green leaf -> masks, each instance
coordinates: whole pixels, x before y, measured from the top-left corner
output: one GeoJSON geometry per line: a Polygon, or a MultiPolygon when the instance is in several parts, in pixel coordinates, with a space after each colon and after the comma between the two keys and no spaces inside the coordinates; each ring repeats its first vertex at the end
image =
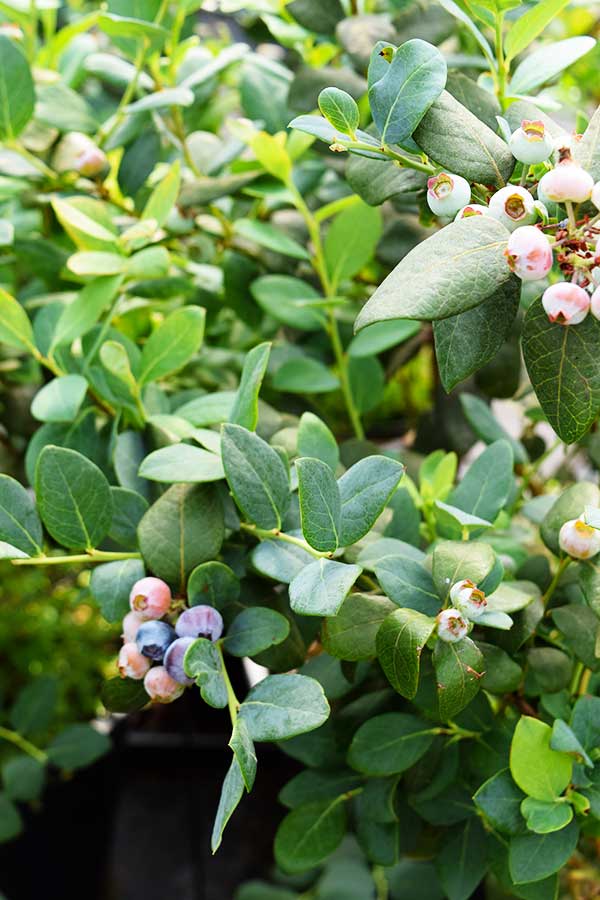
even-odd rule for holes
{"type": "Polygon", "coordinates": [[[540,534],[547,547],[556,555],[560,554],[559,539],[560,529],[565,522],[578,517],[587,505],[598,506],[600,502],[600,492],[596,484],[586,481],[579,481],[562,492],[545,515],[540,527],[540,534]]]}
{"type": "Polygon", "coordinates": [[[288,620],[282,615],[274,610],[264,607],[251,607],[238,614],[229,626],[222,645],[231,655],[241,657],[253,657],[269,647],[283,642],[289,634],[290,628],[288,620]]]}
{"type": "Polygon", "coordinates": [[[374,121],[384,144],[404,144],[413,133],[427,111],[442,92],[446,84],[447,68],[444,58],[437,48],[422,40],[412,39],[402,44],[396,51],[383,77],[374,83],[369,90],[369,100],[374,121]]]}
{"type": "Polygon", "coordinates": [[[597,652],[597,636],[600,625],[598,618],[592,609],[582,604],[569,604],[553,610],[551,614],[555,624],[564,637],[566,645],[573,653],[588,668],[595,672],[600,666],[600,659],[597,652]]]}
{"type": "Polygon", "coordinates": [[[311,257],[304,247],[280,229],[268,223],[252,219],[240,218],[235,221],[234,230],[236,234],[260,246],[277,253],[297,259],[307,260],[311,257]]]}
{"type": "Polygon", "coordinates": [[[576,701],[573,711],[570,724],[573,731],[587,752],[590,752],[600,745],[600,697],[582,696],[576,701]]]}
{"type": "Polygon", "coordinates": [[[593,762],[582,745],[575,733],[564,720],[557,718],[553,724],[550,745],[553,750],[563,752],[573,756],[578,762],[582,762],[586,765],[591,767],[595,766],[593,762]]]}
{"type": "Polygon", "coordinates": [[[104,342],[100,349],[99,357],[104,368],[119,382],[117,390],[124,388],[128,395],[134,397],[138,390],[136,380],[132,372],[130,359],[126,347],[117,341],[110,340],[104,342]]]}
{"type": "Polygon", "coordinates": [[[277,321],[294,328],[301,330],[312,331],[322,328],[324,323],[323,315],[319,310],[310,308],[311,302],[320,300],[320,295],[309,283],[287,275],[271,274],[260,277],[253,281],[250,287],[251,294],[263,311],[277,321]]]}
{"type": "Polygon", "coordinates": [[[470,817],[459,831],[447,839],[437,858],[436,865],[439,878],[448,900],[468,900],[484,877],[487,870],[487,838],[484,830],[476,817],[470,817]]]}
{"type": "Polygon", "coordinates": [[[5,792],[0,792],[0,843],[6,842],[11,840],[19,835],[23,828],[23,822],[18,809],[5,792]]]}
{"type": "Polygon", "coordinates": [[[45,778],[45,767],[43,763],[29,756],[20,755],[8,759],[2,766],[2,778],[6,794],[10,799],[16,801],[29,802],[37,799],[41,793],[45,778]]]}
{"type": "Polygon", "coordinates": [[[125,107],[125,112],[130,115],[142,113],[142,112],[168,110],[172,107],[188,107],[193,104],[195,98],[193,92],[187,88],[182,86],[170,88],[164,88],[149,94],[134,102],[125,107]]]}
{"type": "Polygon", "coordinates": [[[411,714],[391,712],[375,716],[360,726],[354,736],[349,749],[348,762],[355,770],[371,776],[385,776],[403,772],[412,767],[428,750],[433,740],[433,734],[426,722],[411,714]]]}
{"type": "Polygon", "coordinates": [[[148,704],[150,699],[145,690],[142,682],[128,678],[115,677],[104,682],[101,691],[101,700],[108,711],[116,713],[128,713],[138,711],[148,704]]]}
{"type": "Polygon", "coordinates": [[[357,661],[376,657],[376,636],[383,622],[396,607],[385,597],[355,593],[348,595],[337,615],[326,619],[322,627],[322,640],[324,648],[331,655],[347,661],[357,661]]]}
{"type": "Polygon", "coordinates": [[[458,508],[438,500],[434,501],[434,514],[439,534],[443,537],[459,539],[463,534],[479,533],[487,528],[492,527],[492,523],[464,511],[458,508]]]}
{"type": "Polygon", "coordinates": [[[123,488],[110,486],[113,509],[113,514],[109,534],[110,538],[127,549],[137,550],[137,529],[141,519],[148,508],[148,503],[144,497],[137,493],[123,488]]]}
{"type": "Polygon", "coordinates": [[[398,609],[385,619],[377,634],[376,644],[379,661],[387,678],[396,691],[408,699],[414,699],[418,688],[421,653],[435,628],[435,620],[411,609],[398,609]]]}
{"type": "Polygon", "coordinates": [[[481,682],[481,689],[494,694],[500,694],[512,693],[518,689],[523,678],[523,672],[520,666],[503,650],[494,644],[490,644],[480,641],[476,641],[477,646],[483,655],[484,663],[484,672],[481,682]]]}
{"type": "Polygon", "coordinates": [[[342,281],[353,277],[372,259],[382,232],[381,214],[379,210],[359,201],[339,213],[328,228],[324,244],[325,263],[334,289],[342,281]]]}
{"type": "MultiPolygon", "coordinates": [[[[511,94],[529,94],[556,76],[594,48],[596,43],[594,38],[590,36],[577,36],[558,41],[553,41],[541,47],[536,51],[527,55],[517,67],[512,76],[509,88],[511,94]]],[[[582,148],[577,148],[573,155],[577,158],[582,148]]]]}
{"type": "Polygon", "coordinates": [[[401,481],[405,468],[402,464],[390,458],[378,455],[373,455],[362,459],[350,468],[338,481],[338,485],[341,502],[341,545],[348,546],[360,540],[373,526],[401,481]]]}
{"type": "Polygon", "coordinates": [[[448,498],[451,504],[469,513],[480,517],[492,523],[506,503],[514,485],[513,466],[513,453],[511,445],[502,439],[490,445],[469,467],[462,480],[448,498]]]}
{"type": "Polygon", "coordinates": [[[409,608],[427,615],[436,615],[439,611],[441,603],[430,573],[420,562],[399,556],[389,555],[374,563],[374,570],[378,580],[385,593],[396,605],[409,608]]]}
{"type": "Polygon", "coordinates": [[[58,543],[73,550],[86,550],[96,548],[108,532],[112,518],[112,502],[109,485],[104,475],[96,465],[76,451],[49,445],[41,451],[36,468],[36,493],[39,513],[47,530],[58,543]]]}
{"type": "Polygon", "coordinates": [[[47,748],[48,758],[54,765],[66,770],[71,770],[87,766],[94,762],[111,748],[110,739],[87,724],[75,724],[69,726],[59,733],[47,748]]]}
{"type": "Polygon", "coordinates": [[[493,295],[512,277],[504,255],[509,234],[502,224],[488,216],[477,216],[453,222],[412,249],[379,286],[360,312],[355,324],[355,331],[384,320],[402,318],[434,320],[445,318],[475,307],[493,295]]]}
{"type": "Polygon", "coordinates": [[[346,812],[343,801],[345,797],[341,796],[336,798],[308,803],[293,810],[286,816],[277,831],[274,848],[276,862],[284,871],[292,873],[302,872],[314,867],[327,858],[340,844],[346,832],[346,812]]]}
{"type": "Polygon", "coordinates": [[[229,742],[229,746],[232,750],[240,768],[245,785],[248,792],[252,790],[255,779],[257,767],[257,759],[253,742],[246,727],[244,720],[238,717],[234,724],[231,738],[229,742]]]}
{"type": "Polygon", "coordinates": [[[93,569],[90,582],[90,590],[94,598],[99,605],[102,614],[107,621],[111,623],[120,621],[129,610],[129,595],[134,584],[144,576],[144,566],[141,560],[135,559],[126,559],[107,563],[97,566],[93,569]]]}
{"type": "Polygon", "coordinates": [[[162,448],[151,453],[143,461],[138,472],[140,476],[149,480],[166,483],[195,483],[219,481],[225,477],[222,463],[220,457],[216,454],[200,448],[183,443],[179,443],[162,448]]]}
{"type": "Polygon", "coordinates": [[[184,657],[184,669],[188,677],[195,679],[200,691],[203,700],[212,707],[223,708],[227,706],[228,696],[221,657],[218,650],[212,642],[205,638],[200,638],[188,647],[184,657]]]}
{"type": "Polygon", "coordinates": [[[509,847],[509,865],[511,878],[516,885],[527,884],[540,881],[558,871],[566,864],[576,848],[579,835],[579,827],[574,821],[559,831],[543,835],[526,834],[513,837],[509,847]]]}
{"type": "Polygon", "coordinates": [[[568,825],[573,817],[573,809],[571,805],[561,802],[552,802],[539,800],[531,797],[526,797],[521,804],[521,812],[526,821],[529,830],[539,834],[546,834],[558,831],[568,825]]]}
{"type": "Polygon", "coordinates": [[[432,575],[436,589],[441,598],[446,599],[453,584],[460,580],[467,579],[471,580],[476,584],[480,584],[492,570],[496,559],[493,549],[487,544],[480,542],[444,541],[437,544],[433,551],[432,575]]]}
{"type": "Polygon", "coordinates": [[[523,353],[528,373],[540,404],[550,424],[562,440],[569,444],[577,442],[589,429],[595,420],[600,409],[600,360],[596,351],[600,337],[600,322],[590,315],[576,327],[569,327],[550,322],[540,300],[536,300],[528,309],[524,320],[522,340],[523,353]]]}
{"type": "MultiPolygon", "coordinates": [[[[165,223],[178,198],[181,180],[180,163],[178,159],[169,169],[167,174],[154,189],[145,206],[141,216],[142,220],[155,220],[158,227],[162,227],[165,223]]],[[[150,96],[155,97],[159,95],[155,94],[150,96]]]]}
{"type": "Polygon", "coordinates": [[[113,276],[124,272],[127,267],[127,259],[123,256],[119,254],[99,251],[81,251],[71,255],[67,261],[67,268],[75,274],[82,277],[93,276],[113,276]]]}
{"type": "Polygon", "coordinates": [[[348,355],[360,358],[366,356],[373,356],[399,344],[402,344],[421,330],[420,322],[412,322],[406,319],[399,319],[394,322],[378,322],[365,328],[358,334],[354,335],[348,346],[348,355]]]}
{"type": "Polygon", "coordinates": [[[86,379],[80,375],[72,374],[55,378],[46,384],[36,395],[32,403],[31,412],[34,417],[43,422],[71,422],[75,419],[87,392],[88,385],[86,379]]]}
{"type": "Polygon", "coordinates": [[[450,643],[438,640],[434,648],[433,661],[436,678],[440,716],[443,722],[453,718],[467,706],[479,691],[484,662],[482,653],[470,638],[466,637],[456,643],[450,643]]]}
{"type": "Polygon", "coordinates": [[[319,460],[307,457],[297,460],[296,464],[301,521],[303,534],[309,544],[319,551],[334,552],[341,544],[341,515],[342,511],[340,491],[329,466],[319,460]]]}
{"type": "Polygon", "coordinates": [[[532,717],[522,716],[517,725],[512,739],[510,755],[510,767],[513,778],[519,787],[529,796],[544,801],[552,801],[560,796],[569,783],[572,774],[573,760],[566,754],[553,750],[550,745],[552,730],[548,725],[532,717]]]}
{"type": "Polygon", "coordinates": [[[360,117],[359,109],[353,97],[345,91],[335,87],[328,87],[321,91],[318,98],[319,109],[324,117],[330,122],[333,127],[343,133],[352,137],[359,125],[360,117]]]}
{"type": "Polygon", "coordinates": [[[236,602],[240,593],[240,580],[226,564],[216,561],[210,561],[200,565],[194,569],[189,578],[187,588],[188,603],[190,606],[207,604],[219,609],[236,602]]]}
{"type": "Polygon", "coordinates": [[[235,424],[225,424],[222,429],[222,458],[226,478],[234,498],[242,513],[251,521],[261,528],[279,530],[290,500],[289,476],[279,454],[257,435],[235,424]]]}
{"type": "Polygon", "coordinates": [[[219,803],[211,837],[211,848],[214,855],[221,843],[224,830],[228,822],[244,794],[244,779],[236,756],[234,756],[223,784],[219,803]]]}
{"type": "Polygon", "coordinates": [[[139,381],[140,386],[149,382],[157,380],[183,367],[200,348],[204,336],[205,311],[199,307],[188,306],[172,312],[152,334],[144,346],[141,357],[139,381]]]}
{"type": "Polygon", "coordinates": [[[245,359],[240,383],[230,415],[230,421],[251,431],[255,431],[258,420],[258,396],[267,367],[272,343],[264,342],[251,349],[245,359]]]}
{"type": "Polygon", "coordinates": [[[260,741],[284,740],[317,728],[325,722],[329,715],[329,707],[321,686],[315,679],[296,674],[287,675],[270,675],[253,687],[240,707],[239,715],[243,718],[253,740],[260,741]]]}
{"type": "Polygon", "coordinates": [[[510,180],[515,164],[515,160],[504,141],[448,92],[444,91],[427,112],[414,134],[414,138],[421,149],[441,166],[451,172],[464,177],[471,182],[491,184],[501,187],[510,180]]]}
{"type": "MultiPolygon", "coordinates": [[[[252,564],[257,571],[275,581],[289,584],[304,568],[312,564],[314,556],[302,547],[276,540],[267,540],[260,543],[251,553],[252,564]]],[[[296,532],[292,536],[301,537],[301,532],[296,532]]]]}
{"type": "Polygon", "coordinates": [[[474,801],[492,827],[506,834],[515,835],[523,832],[524,824],[520,809],[521,803],[525,796],[514,783],[507,768],[496,773],[483,784],[473,796],[474,801]]]}
{"type": "Polygon", "coordinates": [[[72,303],[65,307],[55,327],[52,342],[52,349],[62,343],[69,343],[87,333],[96,323],[103,312],[112,302],[117,294],[122,282],[122,275],[96,278],[82,289],[72,303]]]}
{"type": "Polygon", "coordinates": [[[164,579],[183,591],[189,575],[196,566],[217,556],[220,550],[224,535],[224,516],[221,500],[217,490],[212,484],[196,485],[173,485],[152,505],[141,520],[138,530],[138,537],[140,549],[149,569],[158,577],[164,579]]]}
{"type": "Polygon", "coordinates": [[[289,591],[290,604],[293,612],[302,615],[335,616],[362,570],[360,566],[347,564],[325,559],[318,559],[298,573],[290,584],[289,591]]]}
{"type": "Polygon", "coordinates": [[[494,53],[487,40],[469,15],[453,0],[438,0],[439,4],[449,13],[464,25],[470,31],[482,50],[484,55],[489,61],[493,63],[495,59],[494,53]]]}
{"type": "Polygon", "coordinates": [[[303,394],[326,393],[339,389],[339,380],[323,363],[310,357],[293,357],[282,364],[275,373],[272,380],[273,386],[277,391],[303,394]]]}
{"type": "MultiPolygon", "coordinates": [[[[329,35],[335,33],[336,26],[345,16],[344,8],[338,0],[330,0],[325,6],[317,0],[293,0],[287,6],[286,11],[290,13],[296,21],[309,31],[313,31],[319,34],[329,35]]],[[[278,900],[278,898],[265,897],[265,900],[278,900]]],[[[246,898],[239,898],[239,900],[246,900],[246,898]]]]}
{"type": "Polygon", "coordinates": [[[33,350],[35,346],[33,331],[29,318],[20,303],[0,287],[0,342],[19,349],[33,350]]]}
{"type": "Polygon", "coordinates": [[[523,13],[508,29],[504,43],[504,50],[506,61],[510,61],[524,50],[552,21],[568,4],[570,0],[540,0],[534,6],[523,13]]]}
{"type": "Polygon", "coordinates": [[[117,237],[111,218],[107,214],[106,209],[100,202],[90,200],[85,197],[72,197],[65,199],[54,197],[51,202],[55,214],[59,222],[77,247],[82,250],[94,250],[114,252],[118,249],[117,237]]]}
{"type": "Polygon", "coordinates": [[[300,418],[297,443],[298,447],[298,454],[303,457],[317,458],[328,465],[334,473],[339,465],[339,449],[334,435],[323,421],[311,412],[304,412],[300,418]]]}
{"type": "Polygon", "coordinates": [[[361,780],[359,776],[347,769],[329,771],[316,769],[307,769],[302,771],[285,784],[278,796],[279,802],[290,809],[294,809],[306,803],[328,799],[331,799],[360,786],[361,780]]]}
{"type": "Polygon", "coordinates": [[[58,684],[56,678],[51,676],[40,676],[28,684],[19,692],[10,713],[10,721],[13,728],[22,735],[25,736],[45,731],[48,727],[55,713],[58,700],[58,684]]]}
{"type": "Polygon", "coordinates": [[[33,114],[35,99],[34,85],[31,72],[25,56],[18,45],[5,35],[0,35],[0,137],[3,141],[15,139],[23,130],[33,114]]]}
{"type": "Polygon", "coordinates": [[[516,276],[504,283],[494,293],[475,308],[435,322],[433,327],[438,368],[444,389],[448,393],[459,383],[480,369],[488,362],[495,357],[510,333],[519,305],[521,283],[516,276]]]}
{"type": "Polygon", "coordinates": [[[28,556],[40,555],[42,551],[43,534],[40,520],[33,501],[26,489],[18,482],[7,475],[0,474],[0,540],[9,544],[21,551],[28,556]]]}
{"type": "Polygon", "coordinates": [[[515,463],[526,463],[528,459],[527,453],[521,442],[514,439],[507,433],[495,418],[489,406],[481,398],[471,394],[461,393],[460,399],[463,412],[465,417],[477,436],[486,443],[490,444],[498,440],[506,440],[512,445],[515,463]]]}

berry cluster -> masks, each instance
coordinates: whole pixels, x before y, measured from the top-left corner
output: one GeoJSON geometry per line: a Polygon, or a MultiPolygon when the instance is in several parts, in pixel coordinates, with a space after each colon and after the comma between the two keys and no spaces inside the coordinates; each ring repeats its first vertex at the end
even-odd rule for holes
{"type": "Polygon", "coordinates": [[[505,629],[512,627],[512,619],[506,614],[496,610],[489,610],[485,592],[469,579],[464,579],[457,582],[451,587],[449,596],[453,607],[442,610],[437,617],[437,633],[439,638],[445,642],[454,643],[463,639],[471,630],[474,623],[505,629]]]}
{"type": "Polygon", "coordinates": [[[144,681],[144,688],[153,701],[165,703],[175,700],[182,694],[185,687],[193,683],[184,671],[184,659],[186,651],[198,638],[206,638],[214,642],[220,638],[223,631],[223,621],[219,612],[209,605],[199,605],[184,609],[178,615],[173,608],[173,600],[169,586],[163,580],[153,577],[146,577],[135,583],[130,594],[130,611],[123,620],[123,645],[118,656],[118,666],[121,676],[144,681]]]}
{"type": "Polygon", "coordinates": [[[573,206],[589,201],[600,210],[600,184],[574,160],[568,140],[561,139],[554,145],[542,121],[524,121],[510,138],[509,145],[512,153],[522,165],[521,185],[510,184],[490,196],[489,192],[480,198],[486,202],[471,203],[471,186],[462,176],[442,172],[429,179],[427,197],[429,207],[436,215],[459,219],[487,214],[503,223],[511,233],[506,250],[507,261],[511,270],[523,281],[537,281],[545,278],[553,268],[555,256],[562,279],[546,288],[542,297],[542,303],[550,321],[565,325],[578,325],[590,314],[600,320],[600,248],[598,244],[599,229],[595,227],[597,216],[591,219],[587,216],[579,223],[573,206]],[[558,205],[565,207],[569,219],[551,224],[548,209],[558,205]],[[558,160],[552,168],[548,160],[556,155],[558,160]]]}

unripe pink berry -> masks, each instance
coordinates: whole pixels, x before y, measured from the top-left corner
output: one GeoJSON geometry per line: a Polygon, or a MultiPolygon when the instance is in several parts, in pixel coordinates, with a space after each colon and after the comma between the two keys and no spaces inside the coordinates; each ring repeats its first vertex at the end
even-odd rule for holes
{"type": "Polygon", "coordinates": [[[469,204],[460,209],[455,218],[456,221],[464,218],[469,218],[474,216],[487,215],[488,213],[488,208],[481,204],[469,204]]]}
{"type": "Polygon", "coordinates": [[[510,268],[522,281],[534,281],[545,277],[552,268],[553,258],[551,246],[546,236],[536,226],[522,226],[514,231],[510,236],[505,253],[510,268]]]}
{"type": "Polygon", "coordinates": [[[553,151],[553,139],[547,134],[543,121],[537,121],[523,120],[520,126],[512,135],[509,142],[509,147],[514,157],[519,161],[527,165],[540,163],[547,159],[553,151]]]}
{"type": "Polygon", "coordinates": [[[559,533],[559,547],[566,553],[573,558],[582,560],[591,558],[600,552],[600,531],[586,524],[583,518],[566,521],[562,526],[559,533]]]}
{"type": "Polygon", "coordinates": [[[163,665],[150,668],[144,679],[144,687],[147,693],[153,701],[163,703],[169,703],[181,696],[184,690],[184,686],[180,684],[171,677],[163,665]]]}
{"type": "Polygon", "coordinates": [[[596,319],[600,320],[600,287],[597,287],[591,296],[590,305],[590,312],[596,319]]]}
{"type": "Polygon", "coordinates": [[[449,173],[442,172],[428,180],[427,202],[430,208],[435,215],[450,217],[455,216],[457,212],[469,202],[471,195],[471,189],[469,184],[463,177],[449,173]]]}
{"type": "Polygon", "coordinates": [[[153,577],[145,577],[134,584],[130,594],[130,605],[132,610],[136,612],[145,620],[161,618],[168,611],[172,600],[170,588],[163,580],[153,577]]]}
{"type": "Polygon", "coordinates": [[[546,197],[552,201],[560,203],[567,201],[578,203],[585,202],[590,198],[594,184],[592,176],[571,159],[567,158],[561,162],[553,169],[542,176],[539,183],[539,191],[546,197]]]}
{"type": "Polygon", "coordinates": [[[135,641],[138,631],[141,625],[145,620],[139,613],[131,611],[124,618],[122,624],[123,631],[122,636],[124,643],[133,642],[135,641]]]}
{"type": "Polygon", "coordinates": [[[546,289],[542,297],[542,303],[550,321],[557,322],[562,325],[577,325],[585,319],[590,309],[590,295],[580,286],[567,282],[561,282],[552,285],[546,289]]]}
{"type": "Polygon", "coordinates": [[[76,171],[87,177],[102,173],[108,166],[108,160],[104,153],[89,136],[79,132],[69,132],[62,137],[54,152],[53,159],[53,167],[59,172],[76,171]]]}
{"type": "Polygon", "coordinates": [[[150,668],[151,661],[139,652],[135,643],[129,642],[124,644],[120,651],[118,659],[118,668],[122,678],[131,678],[137,680],[142,680],[150,668]]]}
{"type": "Polygon", "coordinates": [[[594,184],[591,196],[591,200],[594,206],[598,209],[600,209],[600,180],[594,184]]]}
{"type": "Polygon", "coordinates": [[[467,635],[469,628],[468,622],[463,617],[456,609],[447,609],[441,611],[437,617],[437,632],[440,639],[446,642],[453,643],[460,641],[467,635]]]}
{"type": "Polygon", "coordinates": [[[535,201],[531,194],[523,187],[516,185],[509,185],[494,193],[489,202],[489,214],[504,224],[509,231],[513,231],[520,226],[532,224],[536,218],[535,201]]]}
{"type": "Polygon", "coordinates": [[[468,579],[464,579],[454,584],[450,591],[450,599],[454,607],[467,619],[475,621],[485,610],[487,606],[487,600],[484,592],[478,589],[474,582],[468,579]]]}

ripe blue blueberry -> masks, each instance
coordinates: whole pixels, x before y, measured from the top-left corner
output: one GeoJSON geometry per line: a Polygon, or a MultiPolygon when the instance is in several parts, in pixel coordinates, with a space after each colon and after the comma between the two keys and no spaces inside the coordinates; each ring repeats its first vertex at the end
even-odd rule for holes
{"type": "Polygon", "coordinates": [[[136,635],[136,642],[138,649],[144,656],[157,661],[162,660],[164,655],[170,644],[174,641],[176,636],[173,628],[165,622],[153,620],[142,623],[136,635]]]}
{"type": "Polygon", "coordinates": [[[196,641],[196,637],[187,636],[178,638],[170,644],[164,657],[164,666],[170,676],[178,683],[184,685],[189,685],[193,684],[194,679],[188,677],[185,673],[183,664],[185,653],[190,645],[196,641]]]}
{"type": "Polygon", "coordinates": [[[219,612],[211,606],[205,605],[198,605],[185,610],[180,616],[176,623],[176,632],[179,637],[204,637],[214,642],[219,639],[223,631],[223,620],[219,612]]]}

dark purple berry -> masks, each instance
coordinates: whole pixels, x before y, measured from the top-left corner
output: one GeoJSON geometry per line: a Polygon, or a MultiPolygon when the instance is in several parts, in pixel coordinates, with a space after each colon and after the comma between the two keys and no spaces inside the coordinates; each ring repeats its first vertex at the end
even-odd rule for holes
{"type": "Polygon", "coordinates": [[[198,605],[185,610],[180,616],[176,623],[176,632],[179,637],[204,637],[214,642],[219,639],[223,631],[223,620],[219,612],[211,606],[205,605],[198,605]]]}
{"type": "Polygon", "coordinates": [[[174,641],[176,637],[174,629],[168,624],[164,622],[155,620],[150,620],[142,624],[139,629],[136,636],[136,643],[139,651],[145,656],[156,661],[162,660],[164,655],[170,644],[174,641]]]}

